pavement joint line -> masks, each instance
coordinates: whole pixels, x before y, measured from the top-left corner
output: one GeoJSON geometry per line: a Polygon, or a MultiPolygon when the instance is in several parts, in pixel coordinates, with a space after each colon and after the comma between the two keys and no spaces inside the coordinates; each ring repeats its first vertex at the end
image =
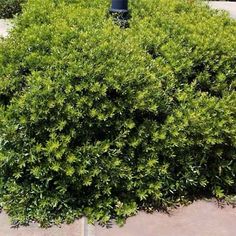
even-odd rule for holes
{"type": "Polygon", "coordinates": [[[82,220],[82,236],[95,236],[95,226],[90,224],[88,224],[88,221],[86,217],[83,217],[82,220]]]}

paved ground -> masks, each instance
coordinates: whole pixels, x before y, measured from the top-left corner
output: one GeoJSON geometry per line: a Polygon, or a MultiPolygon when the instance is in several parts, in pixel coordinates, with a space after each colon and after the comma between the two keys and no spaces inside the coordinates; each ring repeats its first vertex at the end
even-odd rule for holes
{"type": "Polygon", "coordinates": [[[225,10],[229,12],[231,17],[235,19],[236,19],[236,2],[232,2],[218,1],[211,1],[213,2],[209,2],[209,4],[212,8],[216,9],[225,10]]]}
{"type": "Polygon", "coordinates": [[[6,37],[8,33],[9,30],[12,26],[9,20],[0,19],[0,36],[6,37]]]}
{"type": "Polygon", "coordinates": [[[220,209],[215,202],[198,201],[188,206],[179,208],[175,210],[169,215],[163,213],[145,214],[143,212],[134,217],[129,218],[125,226],[121,228],[115,226],[110,229],[103,228],[100,226],[96,225],[95,234],[97,236],[236,236],[236,209],[230,206],[220,209]]]}
{"type": "Polygon", "coordinates": [[[70,225],[63,225],[61,228],[57,227],[53,227],[47,230],[39,228],[37,224],[32,224],[28,227],[21,227],[17,229],[15,229],[11,228],[9,218],[4,212],[0,214],[0,236],[90,236],[85,234],[84,224],[83,219],[75,222],[74,224],[70,225]]]}

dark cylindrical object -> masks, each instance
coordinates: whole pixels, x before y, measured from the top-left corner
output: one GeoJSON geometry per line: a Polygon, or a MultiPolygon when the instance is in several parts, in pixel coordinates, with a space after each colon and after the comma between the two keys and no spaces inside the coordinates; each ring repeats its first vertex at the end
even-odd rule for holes
{"type": "Polygon", "coordinates": [[[110,10],[111,13],[127,13],[128,11],[128,0],[112,0],[112,6],[110,10]]]}

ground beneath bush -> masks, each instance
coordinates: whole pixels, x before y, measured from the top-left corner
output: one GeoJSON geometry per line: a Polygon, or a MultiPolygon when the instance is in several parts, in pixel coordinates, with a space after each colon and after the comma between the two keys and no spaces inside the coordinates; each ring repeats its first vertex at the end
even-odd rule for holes
{"type": "Polygon", "coordinates": [[[88,236],[84,234],[84,229],[83,220],[76,221],[74,224],[68,225],[64,225],[60,228],[55,226],[49,229],[43,229],[39,228],[37,224],[32,224],[28,227],[12,228],[11,227],[10,221],[7,215],[4,212],[0,214],[0,236],[88,236]]]}
{"type": "Polygon", "coordinates": [[[0,37],[3,36],[1,37],[6,37],[10,28],[11,28],[12,24],[11,25],[10,20],[0,19],[0,37]]]}
{"type": "Polygon", "coordinates": [[[80,220],[71,225],[64,225],[60,228],[56,227],[55,226],[47,230],[39,228],[37,224],[32,224],[28,227],[21,227],[18,229],[11,228],[10,222],[8,216],[4,213],[0,214],[0,236],[191,236],[236,236],[236,209],[231,206],[225,206],[222,208],[217,205],[216,201],[212,200],[213,201],[198,201],[186,207],[181,207],[170,212],[170,214],[160,213],[148,214],[141,212],[136,216],[129,218],[124,227],[120,228],[118,226],[114,225],[109,229],[96,225],[95,227],[91,226],[85,226],[83,220],[80,220]]]}
{"type": "Polygon", "coordinates": [[[219,208],[216,202],[212,200],[211,202],[202,201],[198,201],[186,207],[181,207],[172,211],[169,215],[162,213],[146,214],[141,212],[136,216],[128,219],[126,225],[122,228],[115,226],[109,229],[103,228],[99,226],[96,226],[96,236],[191,236],[236,236],[236,208],[232,208],[232,206],[226,206],[223,208],[219,208]]]}
{"type": "Polygon", "coordinates": [[[225,10],[229,12],[231,17],[235,19],[236,19],[236,2],[232,2],[218,1],[211,1],[213,2],[209,2],[209,4],[212,8],[216,9],[225,10]]]}

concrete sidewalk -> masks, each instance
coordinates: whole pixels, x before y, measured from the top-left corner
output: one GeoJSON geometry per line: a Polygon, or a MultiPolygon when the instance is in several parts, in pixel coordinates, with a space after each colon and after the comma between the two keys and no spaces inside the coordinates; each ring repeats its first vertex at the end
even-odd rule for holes
{"type": "Polygon", "coordinates": [[[236,208],[232,208],[232,206],[227,206],[221,209],[217,206],[216,202],[198,201],[186,207],[181,207],[175,210],[169,215],[162,213],[147,214],[142,212],[135,216],[128,219],[124,227],[120,228],[114,225],[112,228],[108,229],[96,225],[95,235],[98,236],[236,236],[236,208]]]}
{"type": "Polygon", "coordinates": [[[6,37],[8,35],[8,31],[12,28],[12,24],[11,24],[10,20],[2,19],[0,19],[0,37],[6,37]]]}
{"type": "Polygon", "coordinates": [[[51,228],[47,229],[42,229],[36,224],[31,224],[30,226],[26,227],[12,228],[11,227],[9,218],[3,211],[0,215],[0,236],[89,236],[86,232],[86,225],[84,219],[79,220],[74,223],[75,224],[67,225],[65,224],[60,227],[55,226],[51,228]]]}
{"type": "Polygon", "coordinates": [[[235,19],[236,19],[236,2],[232,2],[218,1],[212,1],[208,3],[211,8],[220,10],[224,10],[229,12],[231,17],[235,19]]]}

